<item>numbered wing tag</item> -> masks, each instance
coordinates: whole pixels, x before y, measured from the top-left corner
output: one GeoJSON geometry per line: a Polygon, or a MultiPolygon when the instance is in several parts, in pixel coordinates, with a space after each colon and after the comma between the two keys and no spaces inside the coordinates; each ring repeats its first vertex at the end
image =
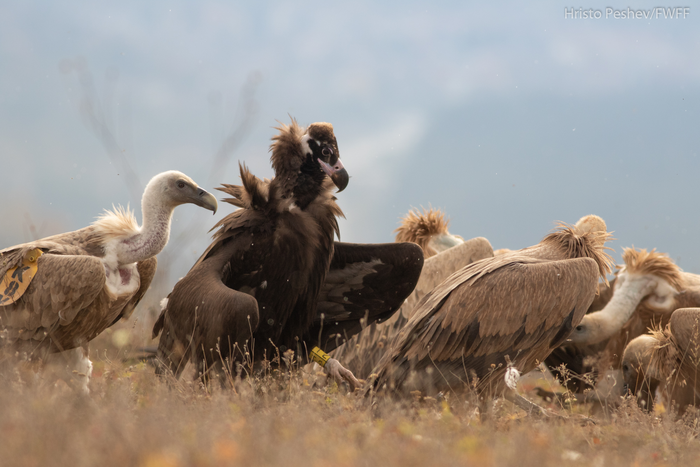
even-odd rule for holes
{"type": "Polygon", "coordinates": [[[38,258],[43,254],[41,250],[37,249],[32,249],[25,254],[21,265],[10,269],[6,272],[5,276],[0,279],[0,306],[6,306],[14,303],[24,294],[33,278],[36,274],[38,267],[38,258]]]}

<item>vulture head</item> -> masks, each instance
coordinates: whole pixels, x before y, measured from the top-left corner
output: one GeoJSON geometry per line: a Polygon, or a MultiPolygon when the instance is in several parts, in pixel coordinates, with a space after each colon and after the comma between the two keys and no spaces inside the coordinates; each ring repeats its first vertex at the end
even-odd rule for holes
{"type": "Polygon", "coordinates": [[[666,255],[652,250],[625,248],[622,255],[625,265],[618,274],[614,286],[614,292],[611,299],[602,310],[587,314],[573,331],[570,337],[571,342],[578,345],[591,345],[607,339],[618,333],[643,301],[652,305],[666,301],[674,295],[681,287],[680,283],[681,279],[680,270],[676,264],[666,255]]]}
{"type": "Polygon", "coordinates": [[[651,400],[647,400],[650,396],[653,400],[653,395],[659,383],[664,378],[658,361],[658,351],[663,345],[666,340],[662,332],[658,331],[654,335],[646,334],[633,339],[627,346],[624,352],[621,367],[623,374],[623,389],[625,393],[629,392],[640,397],[640,400],[644,399],[648,406],[651,400]]]}
{"type": "Polygon", "coordinates": [[[337,143],[331,123],[313,123],[305,129],[299,126],[293,118],[290,125],[281,124],[277,129],[280,133],[273,138],[271,162],[277,178],[285,181],[285,188],[292,193],[297,200],[303,204],[305,200],[311,200],[318,194],[327,176],[340,191],[345,189],[349,181],[349,176],[341,161],[337,143]]]}
{"type": "Polygon", "coordinates": [[[409,211],[407,215],[401,219],[401,226],[395,230],[396,234],[395,242],[410,242],[418,244],[422,249],[426,259],[459,244],[464,243],[463,237],[452,235],[448,232],[449,220],[445,219],[445,215],[441,210],[430,208],[429,210],[423,209],[423,211],[413,210],[409,211]]]}
{"type": "Polygon", "coordinates": [[[143,224],[139,227],[131,211],[118,207],[113,212],[108,210],[95,221],[94,225],[98,238],[101,238],[108,256],[115,256],[118,266],[144,260],[160,253],[168,242],[173,211],[177,206],[190,203],[215,212],[217,211],[217,202],[214,196],[200,187],[189,176],[177,171],[167,171],[154,176],[146,186],[142,199],[143,224]]]}
{"type": "Polygon", "coordinates": [[[625,387],[635,394],[654,385],[663,384],[665,392],[672,393],[679,403],[680,391],[690,391],[693,400],[697,403],[697,394],[700,384],[696,379],[700,365],[700,308],[680,308],[674,311],[666,328],[653,330],[649,334],[640,336],[630,341],[623,353],[622,365],[625,387]]]}
{"type": "Polygon", "coordinates": [[[145,189],[142,201],[142,207],[145,208],[157,207],[171,210],[180,205],[190,203],[211,211],[215,214],[217,210],[218,206],[216,198],[210,193],[198,186],[197,183],[188,176],[178,171],[166,171],[155,176],[150,180],[145,189]]]}

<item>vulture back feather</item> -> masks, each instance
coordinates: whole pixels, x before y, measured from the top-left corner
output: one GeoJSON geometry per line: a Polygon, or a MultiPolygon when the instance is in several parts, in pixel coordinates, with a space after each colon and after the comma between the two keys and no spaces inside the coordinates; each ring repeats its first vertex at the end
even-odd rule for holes
{"type": "Polygon", "coordinates": [[[580,229],[575,226],[562,225],[535,246],[475,262],[452,275],[430,293],[418,304],[413,316],[391,344],[391,348],[376,368],[377,378],[373,386],[403,392],[415,389],[427,392],[447,390],[461,391],[473,388],[493,394],[504,389],[505,373],[510,364],[523,373],[531,370],[565,340],[587,311],[596,294],[598,280],[611,271],[611,258],[605,251],[604,243],[610,236],[603,221],[596,216],[586,216],[596,224],[595,229],[580,229]]]}

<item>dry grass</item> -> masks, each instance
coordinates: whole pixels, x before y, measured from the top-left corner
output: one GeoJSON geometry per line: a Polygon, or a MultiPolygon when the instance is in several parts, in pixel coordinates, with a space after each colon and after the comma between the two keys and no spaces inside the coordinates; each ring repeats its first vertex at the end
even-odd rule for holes
{"type": "MultiPolygon", "coordinates": [[[[631,399],[595,425],[578,423],[574,413],[568,421],[530,417],[507,402],[498,402],[492,420],[483,423],[475,414],[475,406],[469,398],[452,396],[444,400],[376,400],[372,406],[364,397],[347,393],[333,385],[313,386],[317,376],[296,369],[293,373],[276,371],[264,377],[236,382],[235,389],[205,388],[185,377],[178,382],[159,380],[149,365],[125,359],[134,348],[149,343],[148,327],[132,322],[113,327],[90,344],[94,367],[90,398],[81,398],[65,384],[28,384],[13,374],[0,379],[0,465],[39,466],[211,466],[232,465],[337,466],[516,465],[520,466],[693,465],[700,463],[699,427],[695,412],[678,421],[672,414],[643,413],[631,399]]],[[[521,387],[547,386],[545,379],[526,380],[521,387]]]]}
{"type": "Polygon", "coordinates": [[[2,465],[43,466],[82,465],[187,466],[252,465],[321,466],[504,465],[541,466],[554,465],[669,465],[696,464],[700,460],[697,421],[689,415],[682,420],[645,414],[631,400],[596,425],[527,417],[507,403],[499,403],[493,420],[482,423],[474,414],[474,405],[456,396],[447,400],[399,401],[379,400],[371,407],[366,399],[338,390],[337,386],[312,387],[313,376],[302,372],[275,372],[263,378],[237,381],[236,391],[216,389],[207,391],[196,383],[182,381],[171,385],[156,378],[152,368],[143,363],[130,365],[103,357],[112,351],[97,352],[90,399],[81,399],[63,383],[41,387],[25,384],[16,377],[5,377],[0,383],[0,456],[2,465]]]}

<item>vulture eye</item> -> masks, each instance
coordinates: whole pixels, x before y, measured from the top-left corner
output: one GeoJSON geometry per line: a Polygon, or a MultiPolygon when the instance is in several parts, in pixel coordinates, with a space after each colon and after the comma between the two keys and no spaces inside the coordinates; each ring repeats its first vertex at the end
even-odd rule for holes
{"type": "Polygon", "coordinates": [[[180,188],[184,188],[185,186],[185,182],[181,180],[177,182],[177,186],[180,188]]]}
{"type": "Polygon", "coordinates": [[[576,331],[580,332],[583,331],[583,326],[577,326],[576,329],[576,331]]]}
{"type": "Polygon", "coordinates": [[[333,154],[333,150],[329,147],[324,147],[322,150],[322,154],[327,157],[331,156],[333,154]]]}

